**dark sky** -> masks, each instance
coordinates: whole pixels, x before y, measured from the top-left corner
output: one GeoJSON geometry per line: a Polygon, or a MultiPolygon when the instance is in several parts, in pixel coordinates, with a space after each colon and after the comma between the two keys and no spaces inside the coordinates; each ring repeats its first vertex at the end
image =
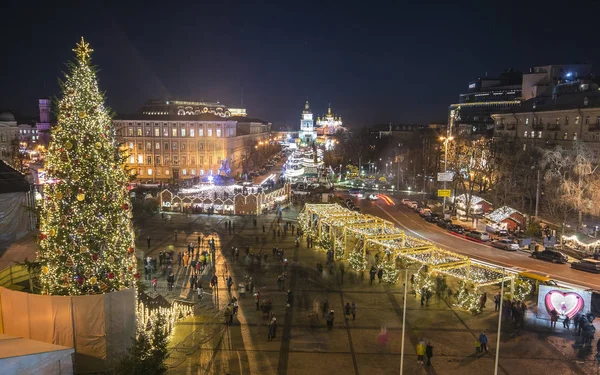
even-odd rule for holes
{"type": "Polygon", "coordinates": [[[108,103],[116,112],[133,113],[148,98],[170,98],[215,100],[230,106],[240,106],[241,96],[250,116],[281,124],[298,125],[304,101],[309,99],[316,113],[324,113],[329,101],[347,124],[356,125],[393,122],[429,122],[445,120],[448,105],[458,100],[459,93],[465,91],[470,80],[511,67],[525,71],[532,66],[559,63],[588,62],[600,67],[599,32],[593,15],[598,13],[598,6],[586,1],[556,2],[462,2],[394,1],[299,2],[279,1],[120,1],[34,2],[9,0],[1,9],[0,37],[3,53],[0,57],[0,108],[10,108],[26,114],[36,114],[37,98],[58,95],[57,79],[73,55],[71,50],[83,34],[94,49],[93,61],[100,69],[100,87],[107,92],[108,103]]]}

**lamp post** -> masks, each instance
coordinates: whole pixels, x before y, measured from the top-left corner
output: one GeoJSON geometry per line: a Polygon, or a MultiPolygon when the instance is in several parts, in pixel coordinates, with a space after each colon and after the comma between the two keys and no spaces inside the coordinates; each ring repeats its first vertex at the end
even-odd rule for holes
{"type": "MultiPolygon", "coordinates": [[[[454,137],[450,136],[445,137],[443,136],[439,138],[444,144],[445,151],[444,160],[444,170],[445,174],[447,172],[448,152],[448,143],[454,139],[454,137]]],[[[446,198],[444,195],[443,200],[443,212],[445,211],[446,207],[445,202],[446,204],[446,198]]],[[[446,181],[444,181],[444,190],[446,190],[446,181]]]]}

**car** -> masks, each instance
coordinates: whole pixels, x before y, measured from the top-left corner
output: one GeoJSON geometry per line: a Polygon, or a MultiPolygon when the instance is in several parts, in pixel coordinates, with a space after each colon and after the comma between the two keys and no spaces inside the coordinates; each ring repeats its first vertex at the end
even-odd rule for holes
{"type": "Polygon", "coordinates": [[[505,229],[500,229],[498,232],[498,236],[504,237],[508,236],[508,231],[505,229]]]}
{"type": "Polygon", "coordinates": [[[439,221],[439,216],[438,216],[435,214],[431,214],[431,215],[424,217],[425,221],[432,223],[437,223],[438,219],[439,221]]]}
{"type": "Polygon", "coordinates": [[[407,204],[411,202],[411,200],[409,199],[402,199],[401,202],[403,205],[409,205],[407,204]]]}
{"type": "Polygon", "coordinates": [[[493,241],[492,242],[491,246],[508,251],[518,251],[519,249],[519,245],[513,241],[512,241],[508,239],[502,239],[493,241]]]}
{"type": "Polygon", "coordinates": [[[369,200],[377,200],[379,199],[377,195],[378,194],[369,194],[368,197],[369,200]]]}
{"type": "Polygon", "coordinates": [[[452,222],[451,220],[441,219],[437,221],[437,226],[441,228],[447,229],[451,224],[452,226],[452,222]]]}
{"type": "Polygon", "coordinates": [[[450,231],[454,233],[460,234],[464,234],[465,232],[464,228],[460,225],[455,224],[451,224],[446,228],[450,231]]]}
{"type": "Polygon", "coordinates": [[[418,212],[421,217],[425,217],[430,216],[432,212],[431,209],[427,208],[419,208],[418,212]]]}
{"type": "Polygon", "coordinates": [[[553,249],[546,249],[542,251],[534,251],[531,256],[535,259],[539,259],[553,262],[554,263],[558,263],[563,264],[568,262],[568,258],[565,255],[558,251],[553,249]]]}
{"type": "Polygon", "coordinates": [[[414,201],[411,201],[407,203],[407,206],[412,209],[417,208],[418,206],[418,202],[414,201]]]}
{"type": "Polygon", "coordinates": [[[364,192],[359,189],[349,189],[349,193],[351,196],[355,196],[360,198],[364,197],[364,192]]]}
{"type": "Polygon", "coordinates": [[[490,239],[490,237],[488,233],[477,231],[471,231],[467,233],[466,236],[470,238],[475,239],[482,241],[489,241],[490,239]]]}
{"type": "Polygon", "coordinates": [[[591,258],[585,258],[580,261],[571,263],[571,268],[594,273],[600,273],[600,260],[596,260],[591,258]]]}

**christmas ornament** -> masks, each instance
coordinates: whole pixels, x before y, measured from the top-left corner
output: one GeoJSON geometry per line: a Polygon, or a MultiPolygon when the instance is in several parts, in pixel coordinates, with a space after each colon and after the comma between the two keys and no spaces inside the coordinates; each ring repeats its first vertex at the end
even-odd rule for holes
{"type": "Polygon", "coordinates": [[[71,141],[66,141],[65,146],[65,147],[67,150],[71,150],[73,147],[73,143],[72,145],[71,141]]]}
{"type": "Polygon", "coordinates": [[[46,239],[47,239],[47,235],[43,233],[39,233],[38,236],[38,238],[42,241],[46,239]]]}
{"type": "Polygon", "coordinates": [[[56,198],[60,200],[61,199],[63,198],[63,194],[61,192],[57,192],[56,194],[56,198]]]}
{"type": "Polygon", "coordinates": [[[82,285],[84,282],[85,278],[81,276],[77,276],[76,279],[76,281],[78,285],[82,285]]]}
{"type": "Polygon", "coordinates": [[[83,253],[87,253],[89,250],[90,249],[86,246],[82,246],[80,249],[80,252],[83,253]]]}
{"type": "Polygon", "coordinates": [[[89,283],[92,285],[96,285],[97,283],[97,278],[94,276],[93,276],[89,278],[89,283]]]}
{"type": "Polygon", "coordinates": [[[135,250],[133,247],[129,247],[128,250],[128,252],[129,254],[133,254],[135,250]]]}
{"type": "Polygon", "coordinates": [[[102,148],[102,143],[100,142],[96,142],[95,144],[95,148],[99,150],[102,148]]]}
{"type": "Polygon", "coordinates": [[[109,272],[107,275],[107,278],[110,280],[114,279],[115,275],[113,272],[109,272]]]}
{"type": "Polygon", "coordinates": [[[85,119],[87,116],[87,115],[84,111],[80,111],[82,112],[79,112],[79,116],[81,119],[85,119]]]}
{"type": "Polygon", "coordinates": [[[124,210],[128,210],[129,208],[129,204],[125,203],[122,205],[122,209],[124,210]]]}
{"type": "Polygon", "coordinates": [[[101,281],[99,284],[101,291],[105,292],[108,289],[108,285],[105,283],[101,281]]]}
{"type": "Polygon", "coordinates": [[[56,234],[56,230],[53,228],[52,227],[49,231],[49,234],[51,237],[55,235],[56,234]]]}
{"type": "Polygon", "coordinates": [[[96,253],[92,253],[94,254],[91,254],[91,258],[93,261],[97,261],[99,257],[100,256],[96,253]]]}
{"type": "Polygon", "coordinates": [[[109,263],[114,263],[115,259],[112,255],[108,257],[107,260],[109,263]]]}
{"type": "Polygon", "coordinates": [[[48,266],[42,266],[41,270],[44,275],[48,274],[49,270],[48,266]]]}
{"type": "Polygon", "coordinates": [[[73,267],[74,265],[74,261],[72,257],[70,255],[67,259],[66,263],[64,264],[68,267],[73,267]]]}
{"type": "Polygon", "coordinates": [[[135,279],[139,279],[140,278],[140,274],[139,273],[135,273],[134,276],[135,279]]]}
{"type": "Polygon", "coordinates": [[[85,194],[81,193],[78,193],[76,197],[78,201],[83,201],[85,198],[85,194]]]}
{"type": "Polygon", "coordinates": [[[85,226],[84,228],[83,223],[80,223],[77,229],[77,232],[81,234],[85,233],[85,226]]]}

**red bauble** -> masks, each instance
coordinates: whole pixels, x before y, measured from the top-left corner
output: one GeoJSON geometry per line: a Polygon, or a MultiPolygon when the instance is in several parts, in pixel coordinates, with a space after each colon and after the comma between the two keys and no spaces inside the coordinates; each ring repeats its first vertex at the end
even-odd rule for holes
{"type": "Polygon", "coordinates": [[[107,278],[111,280],[114,279],[115,275],[113,272],[109,272],[107,275],[107,278]]]}
{"type": "Polygon", "coordinates": [[[99,255],[95,253],[91,254],[91,257],[93,261],[97,261],[99,257],[99,255]]]}
{"type": "Polygon", "coordinates": [[[139,273],[135,273],[134,276],[135,279],[139,279],[140,278],[140,274],[139,273]]]}
{"type": "Polygon", "coordinates": [[[82,276],[77,276],[76,279],[78,285],[82,285],[84,282],[85,278],[82,276]]]}
{"type": "Polygon", "coordinates": [[[43,233],[39,233],[38,238],[41,240],[45,240],[47,237],[47,235],[43,233]]]}
{"type": "Polygon", "coordinates": [[[125,202],[122,206],[123,211],[124,210],[128,210],[129,209],[129,205],[126,203],[125,202]]]}
{"type": "Polygon", "coordinates": [[[129,247],[128,250],[128,252],[129,254],[133,254],[135,250],[133,247],[129,247]]]}

